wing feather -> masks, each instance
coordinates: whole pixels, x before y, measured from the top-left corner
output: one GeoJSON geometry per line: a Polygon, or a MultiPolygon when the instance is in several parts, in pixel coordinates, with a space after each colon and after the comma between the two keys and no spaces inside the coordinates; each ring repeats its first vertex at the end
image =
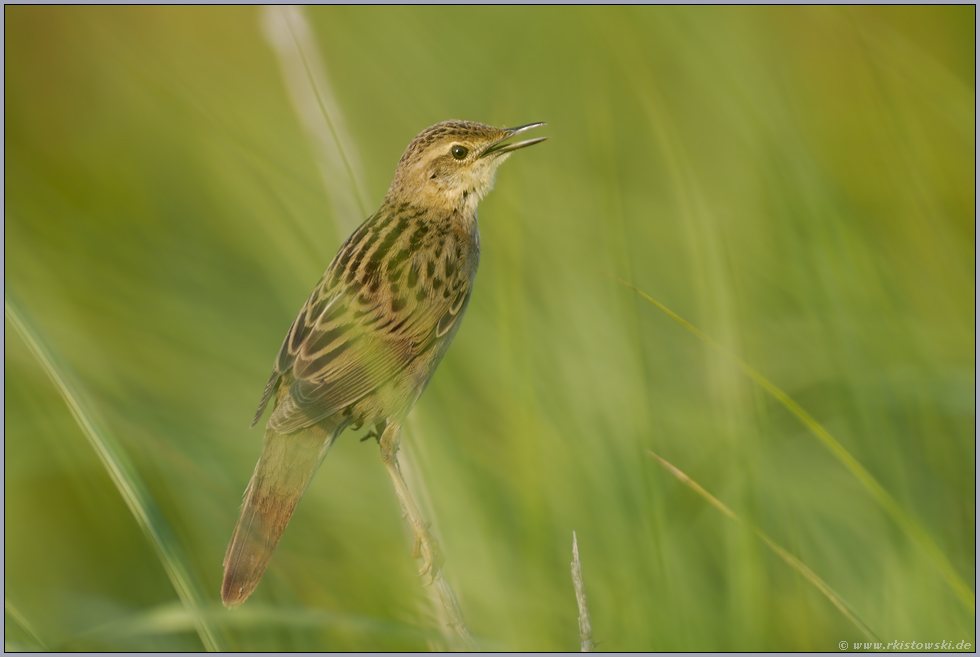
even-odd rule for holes
{"type": "Polygon", "coordinates": [[[364,295],[340,291],[324,306],[320,315],[311,322],[305,308],[294,325],[293,334],[287,336],[276,368],[289,384],[289,393],[277,407],[270,419],[270,428],[281,433],[288,433],[313,424],[350,406],[401,372],[420,354],[432,347],[437,340],[442,340],[460,315],[461,299],[468,296],[468,288],[447,299],[440,291],[428,291],[421,298],[415,293],[398,305],[387,293],[378,295],[368,304],[361,303],[364,295]]]}
{"type": "Polygon", "coordinates": [[[256,417],[257,422],[270,398],[277,397],[277,404],[268,425],[278,433],[288,433],[313,424],[348,407],[374,391],[409,366],[413,360],[439,342],[450,340],[469,299],[472,270],[461,267],[462,245],[448,241],[447,233],[424,224],[425,218],[417,213],[399,216],[397,221],[376,215],[372,229],[361,227],[344,245],[304,305],[283,341],[256,417]],[[275,392],[285,385],[287,391],[275,392]]]}

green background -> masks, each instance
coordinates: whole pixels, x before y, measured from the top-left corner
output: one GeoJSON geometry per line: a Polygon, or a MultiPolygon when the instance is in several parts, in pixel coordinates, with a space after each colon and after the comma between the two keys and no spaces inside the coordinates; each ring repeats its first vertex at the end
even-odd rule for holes
{"type": "Polygon", "coordinates": [[[482,647],[509,650],[576,650],[577,609],[569,571],[572,531],[576,531],[599,650],[828,650],[865,636],[800,573],[781,560],[751,531],[756,526],[828,583],[882,641],[975,641],[975,613],[926,549],[802,423],[733,364],[608,274],[620,277],[662,302],[769,378],[827,429],[921,528],[971,589],[975,581],[975,7],[919,8],[312,8],[290,17],[295,40],[309,28],[305,66],[280,62],[260,8],[4,8],[5,644],[9,649],[194,650],[209,631],[215,647],[258,650],[415,650],[446,645],[375,444],[342,435],[304,498],[259,589],[241,609],[228,613],[219,604],[222,557],[260,447],[261,429],[247,430],[282,337],[342,240],[382,199],[402,150],[421,129],[450,117],[507,126],[547,120],[549,141],[511,157],[481,208],[482,262],[469,312],[451,350],[416,408],[403,438],[468,624],[482,647]],[[746,524],[734,523],[662,468],[647,450],[663,456],[730,507],[746,524]],[[74,415],[13,322],[22,321],[80,407],[74,415]],[[348,163],[331,170],[307,125],[329,125],[348,163]],[[286,81],[290,69],[302,86],[321,76],[321,97],[306,120],[286,81]],[[138,487],[127,507],[120,480],[138,487]]]}

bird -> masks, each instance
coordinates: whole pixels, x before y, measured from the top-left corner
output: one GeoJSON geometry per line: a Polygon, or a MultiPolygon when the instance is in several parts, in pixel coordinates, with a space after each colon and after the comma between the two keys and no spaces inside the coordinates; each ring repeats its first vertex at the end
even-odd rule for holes
{"type": "Polygon", "coordinates": [[[547,136],[514,142],[510,138],[546,124],[541,122],[504,129],[475,122],[450,120],[433,125],[416,136],[403,153],[380,209],[361,224],[341,246],[290,327],[279,350],[251,426],[257,425],[268,405],[272,408],[266,427],[261,454],[246,490],[240,513],[223,561],[222,601],[228,609],[241,605],[256,588],[300,499],[337,436],[347,428],[374,427],[367,437],[377,438],[381,456],[407,511],[415,540],[414,555],[425,558],[421,573],[430,572],[440,556],[401,476],[396,459],[402,423],[420,397],[453,340],[469,303],[481,252],[476,207],[493,186],[498,167],[515,151],[547,140],[547,136]]]}

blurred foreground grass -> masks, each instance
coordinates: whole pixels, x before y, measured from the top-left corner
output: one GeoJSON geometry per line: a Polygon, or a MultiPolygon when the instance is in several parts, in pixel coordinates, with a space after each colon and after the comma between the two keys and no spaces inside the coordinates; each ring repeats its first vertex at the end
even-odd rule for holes
{"type": "Polygon", "coordinates": [[[190,584],[204,597],[197,621],[175,591],[174,578],[28,345],[5,322],[5,646],[83,650],[200,650],[202,622],[227,648],[255,650],[411,650],[439,646],[439,631],[412,561],[394,496],[374,445],[343,436],[308,490],[254,599],[234,613],[219,607],[221,560],[262,435],[247,428],[282,336],[343,238],[381,200],[401,151],[421,128],[451,117],[511,126],[544,119],[551,141],[508,162],[481,208],[483,256],[477,286],[463,329],[414,414],[406,442],[427,485],[435,523],[467,621],[485,648],[570,651],[578,646],[577,610],[569,572],[572,530],[576,530],[599,650],[827,650],[864,635],[805,579],[756,539],[756,526],[826,581],[882,640],[975,640],[975,616],[929,557],[850,472],[793,416],[733,365],[602,271],[620,277],[662,302],[764,374],[821,423],[924,530],[967,585],[975,583],[975,8],[727,9],[318,8],[306,11],[329,92],[349,161],[344,176],[332,175],[255,9],[6,7],[5,12],[5,298],[46,347],[157,510],[146,523],[172,540],[190,584]],[[733,524],[659,466],[647,449],[671,461],[750,524],[733,524]]]}

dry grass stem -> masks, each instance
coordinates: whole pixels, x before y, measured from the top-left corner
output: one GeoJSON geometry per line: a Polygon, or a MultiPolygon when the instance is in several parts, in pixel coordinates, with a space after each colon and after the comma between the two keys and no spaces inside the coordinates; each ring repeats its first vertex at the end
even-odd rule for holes
{"type": "Polygon", "coordinates": [[[578,549],[576,534],[573,530],[573,559],[571,563],[571,573],[579,611],[579,624],[581,647],[581,652],[593,652],[595,647],[592,636],[591,620],[587,600],[578,549]]]}
{"type": "Polygon", "coordinates": [[[356,149],[329,81],[314,33],[301,7],[293,5],[271,6],[262,7],[260,18],[263,33],[277,58],[289,97],[314,150],[315,158],[330,199],[342,238],[357,225],[356,220],[368,212],[356,149]],[[349,184],[338,184],[345,179],[349,184]]]}
{"type": "Polygon", "coordinates": [[[431,588],[434,590],[445,613],[443,620],[455,633],[466,650],[473,651],[477,647],[464,620],[455,592],[442,573],[441,564],[441,552],[436,540],[428,530],[427,525],[416,504],[401,473],[396,456],[388,468],[396,493],[413,535],[418,542],[417,548],[420,556],[425,558],[431,588]]]}

